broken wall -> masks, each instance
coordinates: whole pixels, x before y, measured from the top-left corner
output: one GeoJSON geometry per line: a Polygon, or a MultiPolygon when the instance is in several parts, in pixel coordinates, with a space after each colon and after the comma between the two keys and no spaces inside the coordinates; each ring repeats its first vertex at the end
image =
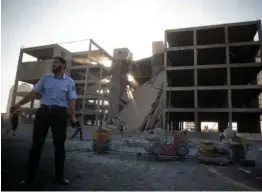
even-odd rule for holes
{"type": "Polygon", "coordinates": [[[154,103],[155,102],[158,95],[161,89],[162,85],[164,81],[165,73],[166,72],[162,71],[151,81],[145,83],[135,92],[135,96],[133,101],[130,101],[128,105],[120,112],[119,117],[121,121],[125,122],[125,128],[130,131],[135,130],[136,130],[140,127],[144,120],[148,115],[151,110],[153,102],[154,103]]]}

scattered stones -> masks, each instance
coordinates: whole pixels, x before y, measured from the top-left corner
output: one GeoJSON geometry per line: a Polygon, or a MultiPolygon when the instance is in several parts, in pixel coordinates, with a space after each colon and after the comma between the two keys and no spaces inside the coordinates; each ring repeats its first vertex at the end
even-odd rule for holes
{"type": "MultiPolygon", "coordinates": [[[[64,190],[80,191],[91,190],[108,190],[113,191],[117,190],[128,191],[133,190],[137,191],[152,190],[159,190],[161,191],[170,189],[175,191],[180,190],[239,190],[239,186],[224,180],[223,177],[215,176],[211,177],[207,168],[203,166],[190,161],[182,162],[177,161],[173,162],[151,161],[137,161],[127,153],[122,155],[111,155],[110,153],[105,155],[95,155],[85,142],[69,140],[67,145],[66,176],[72,181],[72,185],[64,187],[52,184],[48,181],[46,186],[42,185],[38,190],[53,190],[57,191],[64,190]]],[[[2,190],[5,191],[7,190],[18,191],[19,187],[17,182],[25,175],[24,170],[29,153],[25,152],[26,148],[30,149],[31,141],[31,134],[28,133],[20,139],[25,142],[20,142],[16,140],[2,140],[2,167],[6,167],[2,171],[8,170],[9,177],[2,177],[2,190]],[[13,146],[14,149],[6,148],[6,146],[13,146]]],[[[45,145],[41,159],[40,168],[42,167],[43,172],[39,172],[39,176],[48,175],[52,178],[53,170],[53,152],[50,151],[53,145],[52,140],[48,139],[45,145]]],[[[112,142],[112,147],[120,151],[136,151],[140,148],[132,146],[143,146],[143,141],[135,139],[124,139],[112,142]]],[[[20,130],[25,133],[27,130],[20,130]]]]}

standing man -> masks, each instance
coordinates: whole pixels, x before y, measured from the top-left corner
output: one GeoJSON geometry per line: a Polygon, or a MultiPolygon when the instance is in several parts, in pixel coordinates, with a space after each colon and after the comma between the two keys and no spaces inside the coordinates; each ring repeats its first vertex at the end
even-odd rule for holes
{"type": "Polygon", "coordinates": [[[124,126],[124,122],[121,122],[120,125],[120,132],[121,138],[123,138],[124,126]]]}
{"type": "Polygon", "coordinates": [[[72,118],[72,122],[76,122],[75,109],[75,101],[77,98],[77,96],[74,83],[72,79],[64,74],[66,67],[66,60],[61,57],[54,57],[53,61],[52,70],[53,74],[47,75],[42,76],[31,92],[24,98],[18,103],[11,107],[10,112],[12,113],[18,109],[22,105],[36,98],[41,95],[40,101],[41,105],[35,115],[33,133],[33,142],[29,157],[27,179],[21,183],[25,183],[28,187],[32,187],[36,174],[42,150],[49,127],[51,127],[53,137],[53,141],[55,149],[55,173],[56,181],[61,184],[69,184],[70,182],[64,178],[64,174],[63,169],[64,169],[65,153],[64,143],[65,143],[67,127],[67,108],[69,107],[71,114],[72,118]]]}

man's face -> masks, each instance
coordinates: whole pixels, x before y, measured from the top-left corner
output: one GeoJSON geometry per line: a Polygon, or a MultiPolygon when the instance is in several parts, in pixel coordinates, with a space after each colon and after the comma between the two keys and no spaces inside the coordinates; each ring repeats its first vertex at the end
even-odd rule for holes
{"type": "Polygon", "coordinates": [[[52,71],[53,73],[57,73],[61,71],[64,67],[64,66],[60,61],[59,59],[53,59],[52,64],[52,71]]]}

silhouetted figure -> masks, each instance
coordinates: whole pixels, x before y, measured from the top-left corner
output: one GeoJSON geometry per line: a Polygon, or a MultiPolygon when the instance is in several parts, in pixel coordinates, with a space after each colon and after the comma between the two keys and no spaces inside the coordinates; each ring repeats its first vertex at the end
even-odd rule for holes
{"type": "Polygon", "coordinates": [[[12,131],[13,129],[13,134],[11,135],[16,136],[16,131],[18,126],[19,120],[20,111],[18,110],[14,112],[11,116],[11,126],[13,126],[9,129],[7,129],[7,135],[11,129],[12,131]]]}
{"type": "Polygon", "coordinates": [[[83,134],[82,127],[79,121],[75,122],[77,123],[71,123],[71,127],[76,129],[75,133],[71,136],[71,140],[72,139],[79,133],[80,133],[80,140],[83,141],[83,137],[82,136],[83,134]]]}
{"type": "Polygon", "coordinates": [[[121,138],[123,138],[124,126],[124,124],[120,124],[120,132],[121,138]]]}

